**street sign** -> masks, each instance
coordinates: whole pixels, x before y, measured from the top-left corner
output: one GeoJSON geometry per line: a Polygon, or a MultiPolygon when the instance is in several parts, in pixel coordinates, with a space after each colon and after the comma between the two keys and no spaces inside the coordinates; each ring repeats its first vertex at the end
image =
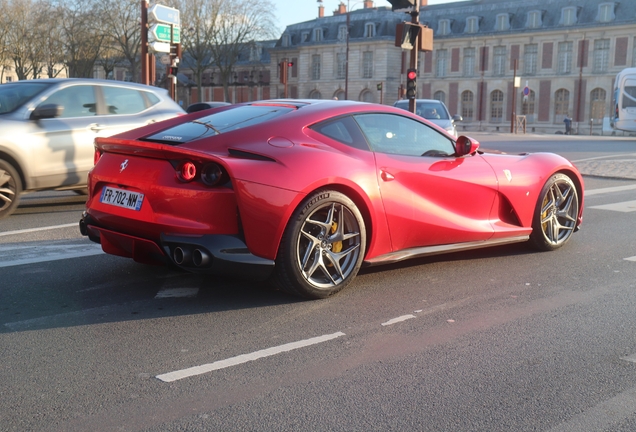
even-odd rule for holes
{"type": "Polygon", "coordinates": [[[151,53],[170,53],[170,43],[160,42],[155,41],[153,42],[148,43],[148,51],[151,53]]]}
{"type": "Polygon", "coordinates": [[[180,25],[180,17],[179,10],[165,6],[156,4],[148,9],[148,19],[149,23],[163,23],[167,24],[180,25]]]}
{"type": "Polygon", "coordinates": [[[180,28],[177,26],[172,26],[172,39],[171,41],[170,33],[171,25],[165,24],[155,24],[150,27],[149,34],[149,40],[153,41],[164,42],[178,44],[180,43],[180,28]]]}
{"type": "Polygon", "coordinates": [[[161,64],[167,65],[171,63],[171,59],[170,55],[165,54],[161,56],[160,59],[161,64]]]}

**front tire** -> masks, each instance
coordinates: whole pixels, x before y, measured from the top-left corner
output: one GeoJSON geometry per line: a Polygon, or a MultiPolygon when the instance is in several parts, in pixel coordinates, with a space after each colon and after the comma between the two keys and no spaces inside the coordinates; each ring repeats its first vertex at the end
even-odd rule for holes
{"type": "Polygon", "coordinates": [[[530,238],[531,243],[536,249],[547,251],[558,249],[568,242],[575,230],[577,223],[580,203],[577,190],[575,185],[569,176],[560,173],[552,176],[543,187],[536,205],[530,238]]]}
{"type": "Polygon", "coordinates": [[[366,247],[366,233],[364,221],[355,203],[345,195],[336,191],[322,191],[309,196],[293,214],[284,233],[276,261],[275,283],[284,291],[312,299],[326,298],[338,292],[350,284],[358,272],[362,263],[366,247]]]}
{"type": "Polygon", "coordinates": [[[4,160],[0,160],[0,219],[7,217],[15,211],[19,203],[22,187],[20,178],[17,172],[13,166],[4,160]]]}

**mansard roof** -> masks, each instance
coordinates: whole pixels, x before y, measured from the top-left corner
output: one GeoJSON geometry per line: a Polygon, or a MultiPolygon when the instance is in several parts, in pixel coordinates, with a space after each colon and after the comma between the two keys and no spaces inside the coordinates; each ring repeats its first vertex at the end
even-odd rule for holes
{"type": "MultiPolygon", "coordinates": [[[[467,18],[476,17],[478,21],[478,30],[471,35],[491,35],[566,29],[636,24],[636,11],[632,1],[600,0],[467,0],[443,4],[423,6],[420,10],[420,22],[433,29],[436,39],[456,38],[470,36],[466,32],[467,18]],[[576,21],[570,25],[565,25],[562,21],[562,12],[564,8],[573,8],[576,12],[576,21]],[[599,5],[610,5],[613,12],[610,21],[604,22],[599,20],[599,5]],[[528,13],[539,11],[540,25],[534,28],[528,25],[528,13]],[[507,14],[508,24],[504,30],[497,29],[497,15],[507,14]],[[440,19],[450,22],[449,33],[443,35],[439,34],[440,19]]],[[[339,14],[290,25],[285,30],[276,43],[276,48],[298,48],[304,46],[344,42],[339,38],[339,28],[346,25],[347,14],[339,14]],[[315,29],[322,29],[321,41],[314,40],[313,33],[315,29]],[[289,44],[284,46],[283,41],[285,37],[289,44]]],[[[350,14],[350,41],[367,37],[366,24],[375,23],[375,32],[374,39],[394,39],[397,23],[410,20],[410,15],[392,11],[387,7],[352,10],[350,14]]]]}

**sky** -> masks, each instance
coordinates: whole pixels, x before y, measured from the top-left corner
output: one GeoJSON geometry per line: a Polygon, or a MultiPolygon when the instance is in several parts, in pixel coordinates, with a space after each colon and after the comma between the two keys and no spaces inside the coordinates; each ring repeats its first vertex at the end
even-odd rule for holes
{"type": "MultiPolygon", "coordinates": [[[[275,14],[279,24],[278,27],[281,34],[284,29],[288,25],[311,20],[317,18],[318,14],[318,2],[315,0],[272,0],[276,7],[275,14]]],[[[325,16],[329,16],[333,15],[333,11],[337,9],[340,2],[342,1],[346,4],[347,0],[323,0],[323,5],[325,9],[325,16]]],[[[358,9],[362,8],[362,0],[349,0],[350,5],[352,10],[358,9]]],[[[386,0],[375,0],[375,6],[380,7],[384,6],[391,7],[391,4],[386,0]]],[[[458,0],[428,0],[429,5],[447,3],[458,0]]]]}

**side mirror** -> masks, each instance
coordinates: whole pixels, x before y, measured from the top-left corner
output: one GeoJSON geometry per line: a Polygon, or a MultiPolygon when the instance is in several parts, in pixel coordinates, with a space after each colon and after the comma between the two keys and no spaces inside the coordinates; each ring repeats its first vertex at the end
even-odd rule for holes
{"type": "Polygon", "coordinates": [[[463,119],[461,115],[455,114],[452,118],[454,122],[459,122],[463,121],[463,119]]]}
{"type": "Polygon", "coordinates": [[[474,154],[478,150],[480,145],[478,141],[472,138],[465,136],[459,136],[456,141],[456,156],[461,157],[467,155],[474,154]]]}
{"type": "Polygon", "coordinates": [[[32,120],[38,120],[42,119],[55,118],[60,116],[63,112],[63,106],[56,104],[44,104],[35,108],[35,110],[31,113],[30,118],[32,120]]]}

